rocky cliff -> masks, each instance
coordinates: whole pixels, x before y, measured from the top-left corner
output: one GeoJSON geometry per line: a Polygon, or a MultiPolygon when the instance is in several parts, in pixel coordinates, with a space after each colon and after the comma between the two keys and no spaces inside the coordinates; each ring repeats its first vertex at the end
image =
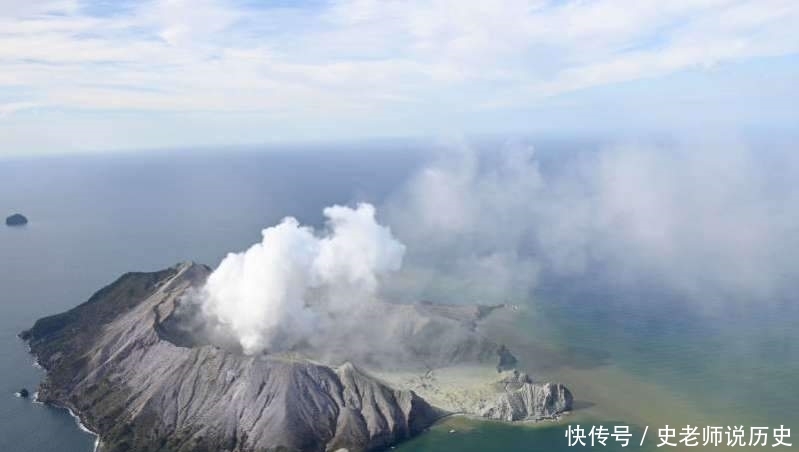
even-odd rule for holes
{"type": "Polygon", "coordinates": [[[530,419],[546,419],[554,417],[561,413],[571,410],[573,401],[572,393],[563,385],[555,383],[534,383],[525,373],[513,372],[512,375],[498,382],[498,395],[481,409],[479,414],[484,417],[497,420],[510,421],[516,421],[530,419]]]}

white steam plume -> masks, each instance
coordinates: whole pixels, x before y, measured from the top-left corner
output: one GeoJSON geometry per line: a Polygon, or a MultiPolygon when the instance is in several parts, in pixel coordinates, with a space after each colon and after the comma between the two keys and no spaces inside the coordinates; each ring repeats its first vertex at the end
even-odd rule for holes
{"type": "Polygon", "coordinates": [[[491,303],[525,301],[531,297],[543,277],[558,275],[581,280],[598,272],[614,288],[652,282],[710,308],[736,302],[760,302],[794,293],[799,274],[795,261],[799,251],[799,197],[792,181],[799,180],[799,155],[792,150],[757,149],[727,140],[720,142],[692,142],[663,145],[616,145],[564,155],[545,156],[524,145],[514,144],[482,153],[464,144],[449,147],[443,155],[422,169],[386,204],[386,217],[399,239],[409,246],[403,269],[386,290],[396,299],[411,301],[429,297],[435,300],[491,303]]]}
{"type": "Polygon", "coordinates": [[[268,350],[291,348],[312,334],[324,335],[319,329],[331,325],[323,319],[354,308],[375,298],[381,276],[400,269],[406,247],[396,240],[389,229],[376,223],[374,206],[360,203],[355,209],[337,205],[323,209],[328,227],[319,233],[290,217],[275,226],[262,230],[263,240],[242,253],[228,253],[197,295],[204,315],[224,334],[232,335],[246,353],[250,354],[268,350]]]}
{"type": "Polygon", "coordinates": [[[490,304],[524,301],[537,283],[541,260],[529,250],[541,204],[538,198],[547,189],[531,146],[514,145],[501,149],[497,159],[488,161],[464,143],[448,148],[436,159],[413,176],[408,182],[386,205],[387,219],[402,241],[411,246],[405,268],[387,289],[395,299],[412,302],[424,297],[440,301],[490,304]]]}

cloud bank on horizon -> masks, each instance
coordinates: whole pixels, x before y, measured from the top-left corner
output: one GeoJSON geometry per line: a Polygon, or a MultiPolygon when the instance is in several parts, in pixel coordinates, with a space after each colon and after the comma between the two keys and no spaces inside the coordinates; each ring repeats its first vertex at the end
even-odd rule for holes
{"type": "Polygon", "coordinates": [[[5,152],[43,150],[252,143],[276,140],[351,138],[426,133],[525,131],[539,127],[564,130],[581,129],[590,121],[596,128],[721,122],[736,125],[796,122],[794,101],[799,49],[799,4],[789,0],[720,0],[615,2],[606,0],[587,1],[507,0],[501,2],[344,0],[298,2],[226,0],[166,0],[109,2],[98,0],[1,0],[0,7],[0,126],[5,152]]]}

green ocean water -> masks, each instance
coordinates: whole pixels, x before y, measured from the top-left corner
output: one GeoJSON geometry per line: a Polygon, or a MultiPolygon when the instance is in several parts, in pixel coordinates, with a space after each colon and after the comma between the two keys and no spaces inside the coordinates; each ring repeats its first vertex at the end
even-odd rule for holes
{"type": "Polygon", "coordinates": [[[659,447],[658,430],[667,426],[674,428],[679,442],[679,433],[685,426],[696,426],[698,432],[709,426],[744,426],[748,443],[751,427],[769,427],[768,447],[734,447],[735,450],[781,450],[773,447],[773,429],[783,425],[797,435],[799,426],[799,335],[796,328],[797,312],[789,305],[746,304],[717,310],[698,305],[648,303],[628,297],[622,302],[591,300],[586,293],[570,296],[559,291],[543,290],[542,296],[490,331],[494,336],[503,338],[538,379],[561,381],[568,385],[575,395],[575,411],[558,422],[534,425],[511,425],[462,419],[446,421],[396,449],[404,452],[439,451],[555,451],[580,449],[567,443],[567,427],[579,425],[588,430],[593,426],[627,425],[632,427],[634,441],[625,449],[610,440],[606,446],[584,447],[599,450],[728,449],[725,436],[723,445],[703,447],[701,432],[698,447],[659,447]],[[638,444],[646,427],[647,433],[642,446],[638,444]]]}

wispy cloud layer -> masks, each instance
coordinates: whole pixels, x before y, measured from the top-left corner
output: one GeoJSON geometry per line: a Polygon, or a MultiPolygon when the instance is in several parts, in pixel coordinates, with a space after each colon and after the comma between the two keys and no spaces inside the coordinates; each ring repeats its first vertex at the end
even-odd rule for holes
{"type": "Polygon", "coordinates": [[[557,95],[755,58],[790,55],[799,52],[799,4],[789,0],[720,0],[615,2],[611,1],[538,1],[506,0],[501,2],[353,0],[294,2],[251,2],[227,0],[86,1],[72,0],[1,0],[0,5],[0,114],[6,118],[32,109],[43,111],[251,114],[282,121],[311,123],[333,117],[354,120],[379,117],[402,119],[392,113],[422,111],[437,117],[473,112],[527,108],[557,95]]]}

